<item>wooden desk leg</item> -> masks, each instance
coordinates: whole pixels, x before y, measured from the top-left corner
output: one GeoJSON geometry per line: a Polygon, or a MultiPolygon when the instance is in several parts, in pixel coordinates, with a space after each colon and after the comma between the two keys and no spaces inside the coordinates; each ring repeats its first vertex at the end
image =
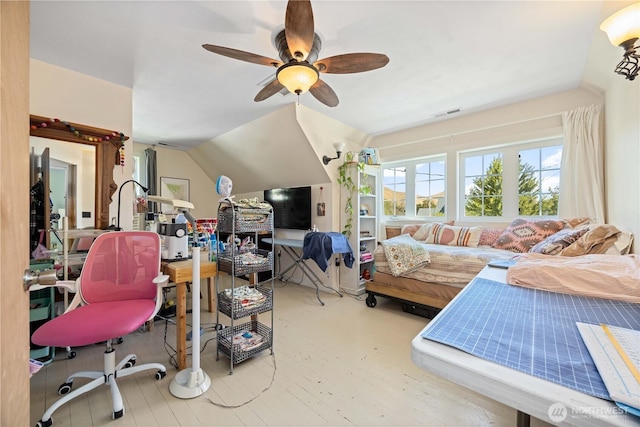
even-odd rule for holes
{"type": "Polygon", "coordinates": [[[216,297],[215,293],[214,278],[212,277],[207,278],[208,284],[208,311],[213,313],[216,309],[216,297]]]}
{"type": "Polygon", "coordinates": [[[181,283],[176,283],[176,297],[177,301],[176,314],[177,318],[176,327],[176,359],[179,371],[180,371],[186,368],[186,313],[187,309],[186,296],[186,282],[181,283]]]}

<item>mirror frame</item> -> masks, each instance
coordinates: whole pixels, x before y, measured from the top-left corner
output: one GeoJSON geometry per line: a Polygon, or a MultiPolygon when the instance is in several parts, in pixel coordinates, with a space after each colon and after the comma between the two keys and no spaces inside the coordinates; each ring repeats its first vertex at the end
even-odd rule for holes
{"type": "Polygon", "coordinates": [[[112,197],[118,187],[113,178],[113,170],[120,162],[118,153],[120,149],[129,138],[118,132],[70,122],[65,122],[40,116],[30,115],[30,135],[43,138],[52,139],[95,146],[95,171],[96,175],[95,186],[94,225],[95,229],[106,229],[109,225],[109,206],[112,201],[112,197]]]}

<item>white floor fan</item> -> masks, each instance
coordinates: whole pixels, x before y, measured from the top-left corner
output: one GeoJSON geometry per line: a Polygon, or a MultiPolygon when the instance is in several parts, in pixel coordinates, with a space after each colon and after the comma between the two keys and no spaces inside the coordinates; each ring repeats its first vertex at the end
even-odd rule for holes
{"type": "Polygon", "coordinates": [[[183,213],[192,226],[193,232],[192,263],[192,287],[191,291],[192,299],[192,366],[183,370],[178,372],[170,384],[170,392],[176,397],[186,399],[193,398],[201,395],[207,391],[211,385],[211,378],[200,368],[200,255],[200,251],[196,220],[190,212],[183,210],[183,213]]]}

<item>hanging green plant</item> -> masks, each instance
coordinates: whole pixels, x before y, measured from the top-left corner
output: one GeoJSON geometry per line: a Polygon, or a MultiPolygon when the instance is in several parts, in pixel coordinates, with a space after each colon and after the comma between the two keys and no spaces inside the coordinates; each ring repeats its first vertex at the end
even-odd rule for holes
{"type": "Polygon", "coordinates": [[[354,211],[352,199],[356,191],[360,194],[365,195],[369,194],[373,191],[368,183],[359,185],[353,177],[349,170],[350,167],[356,167],[356,173],[359,174],[364,171],[365,164],[364,162],[352,163],[354,162],[348,163],[346,161],[338,167],[338,184],[346,190],[348,195],[344,207],[344,212],[348,215],[342,232],[345,236],[350,237],[353,226],[353,221],[354,211]]]}

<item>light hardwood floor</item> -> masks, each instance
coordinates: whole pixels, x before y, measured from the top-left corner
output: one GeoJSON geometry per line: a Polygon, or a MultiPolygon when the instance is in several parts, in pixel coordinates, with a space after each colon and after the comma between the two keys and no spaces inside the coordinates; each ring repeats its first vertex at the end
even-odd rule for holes
{"type": "MultiPolygon", "coordinates": [[[[63,406],[53,414],[54,426],[419,426],[514,426],[517,411],[427,373],[414,365],[410,359],[410,340],[427,324],[428,319],[403,312],[398,302],[378,297],[378,305],[373,309],[366,306],[365,302],[348,296],[341,298],[334,294],[320,293],[326,305],[322,307],[315,298],[315,290],[294,284],[277,282],[274,300],[274,355],[267,351],[235,366],[233,374],[229,375],[229,360],[222,355],[216,362],[215,345],[214,314],[203,311],[202,324],[205,331],[202,340],[201,367],[212,379],[212,386],[203,396],[186,400],[175,398],[169,391],[169,384],[177,372],[165,347],[165,323],[157,320],[151,332],[130,334],[116,348],[118,361],[130,352],[137,355],[139,364],[153,361],[165,363],[168,375],[161,381],[154,380],[154,371],[144,372],[117,380],[125,403],[125,416],[111,421],[111,397],[107,387],[102,387],[63,406]]],[[[67,359],[65,350],[58,349],[55,360],[31,378],[31,425],[35,425],[48,405],[58,399],[57,389],[73,371],[101,369],[104,345],[76,348],[77,358],[67,359]]],[[[175,326],[169,324],[166,334],[167,343],[175,346],[175,326]]],[[[546,425],[538,420],[532,420],[532,425],[546,425]]]]}

